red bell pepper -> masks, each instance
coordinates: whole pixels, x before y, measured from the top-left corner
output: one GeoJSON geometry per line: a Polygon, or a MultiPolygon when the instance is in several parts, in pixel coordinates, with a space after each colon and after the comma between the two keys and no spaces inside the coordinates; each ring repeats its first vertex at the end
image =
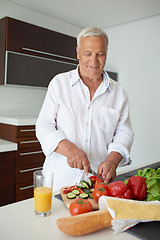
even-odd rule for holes
{"type": "Polygon", "coordinates": [[[120,181],[116,181],[111,183],[108,185],[108,192],[110,196],[115,197],[122,198],[131,199],[131,192],[128,188],[128,187],[124,182],[120,181]]]}
{"type": "Polygon", "coordinates": [[[146,182],[146,179],[140,176],[133,176],[129,178],[128,183],[127,185],[131,192],[131,195],[132,199],[139,200],[143,201],[143,199],[144,201],[147,195],[147,186],[145,180],[146,182]]]}

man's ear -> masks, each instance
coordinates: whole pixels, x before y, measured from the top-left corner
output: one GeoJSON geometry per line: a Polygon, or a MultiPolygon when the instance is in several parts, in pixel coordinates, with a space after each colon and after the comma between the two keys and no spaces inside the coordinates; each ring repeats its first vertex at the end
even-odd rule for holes
{"type": "Polygon", "coordinates": [[[79,49],[80,48],[76,47],[77,57],[78,60],[79,58],[79,49]]]}

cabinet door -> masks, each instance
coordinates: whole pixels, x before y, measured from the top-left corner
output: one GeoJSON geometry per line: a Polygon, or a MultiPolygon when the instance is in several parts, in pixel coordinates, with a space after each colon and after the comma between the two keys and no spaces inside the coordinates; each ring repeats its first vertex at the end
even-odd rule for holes
{"type": "MultiPolygon", "coordinates": [[[[14,19],[10,18],[7,18],[8,25],[7,23],[8,28],[7,30],[8,34],[7,39],[8,39],[7,46],[7,50],[19,52],[24,53],[28,53],[32,55],[39,55],[38,51],[42,52],[55,54],[60,55],[67,57],[76,58],[76,38],[60,33],[44,28],[31,24],[14,19]],[[37,50],[33,52],[26,50],[25,49],[37,50]]],[[[52,56],[48,57],[49,58],[52,56]]]]}
{"type": "Polygon", "coordinates": [[[33,182],[31,181],[23,183],[21,183],[16,185],[16,201],[19,201],[27,199],[33,197],[33,190],[34,192],[33,182]]]}
{"type": "Polygon", "coordinates": [[[29,165],[36,164],[40,163],[38,164],[43,164],[43,163],[45,159],[45,154],[44,156],[43,152],[40,147],[36,147],[38,148],[29,148],[21,149],[16,151],[16,166],[19,167],[29,165]]]}
{"type": "Polygon", "coordinates": [[[43,164],[38,163],[36,164],[28,165],[26,166],[16,167],[16,183],[24,183],[29,181],[32,182],[33,185],[33,172],[37,170],[41,170],[43,165],[43,164]]]}
{"type": "Polygon", "coordinates": [[[0,153],[0,206],[1,206],[12,203],[15,201],[15,151],[10,151],[12,152],[4,152],[0,153]]]}

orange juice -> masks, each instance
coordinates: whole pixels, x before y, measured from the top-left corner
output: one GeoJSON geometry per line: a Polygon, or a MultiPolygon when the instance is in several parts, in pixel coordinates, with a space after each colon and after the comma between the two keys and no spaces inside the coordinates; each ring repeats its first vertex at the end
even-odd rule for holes
{"type": "Polygon", "coordinates": [[[39,188],[35,188],[34,193],[34,197],[35,211],[38,212],[46,212],[50,210],[51,209],[52,193],[52,189],[47,187],[37,187],[39,188]]]}

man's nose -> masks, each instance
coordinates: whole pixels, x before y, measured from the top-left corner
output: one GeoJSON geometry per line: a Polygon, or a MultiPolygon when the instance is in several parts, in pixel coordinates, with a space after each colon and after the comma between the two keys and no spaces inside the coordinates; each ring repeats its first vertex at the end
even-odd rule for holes
{"type": "Polygon", "coordinates": [[[94,64],[98,62],[98,58],[96,54],[92,54],[91,59],[90,59],[93,65],[94,64]]]}

